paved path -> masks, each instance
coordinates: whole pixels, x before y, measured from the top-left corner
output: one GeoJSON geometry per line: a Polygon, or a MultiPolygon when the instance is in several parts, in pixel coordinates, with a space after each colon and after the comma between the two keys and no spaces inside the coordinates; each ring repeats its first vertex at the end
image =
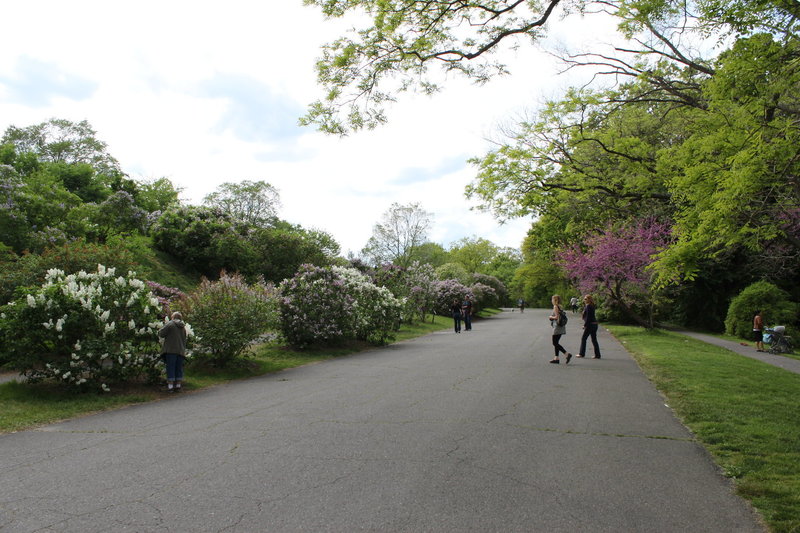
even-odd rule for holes
{"type": "MultiPolygon", "coordinates": [[[[764,532],[756,517],[674,415],[622,347],[603,330],[600,337],[604,360],[579,359],[568,365],[550,365],[551,350],[546,311],[528,309],[524,314],[506,312],[476,324],[470,333],[442,332],[364,353],[176,397],[0,437],[0,530],[4,533],[38,531],[81,532],[126,531],[257,532],[312,531],[683,532],[764,532]]],[[[578,328],[572,321],[564,345],[575,350],[578,328]]]]}
{"type": "Polygon", "coordinates": [[[704,342],[722,347],[740,354],[784,369],[796,373],[800,373],[800,360],[789,357],[767,353],[763,353],[757,352],[753,343],[748,343],[744,345],[738,342],[723,339],[710,335],[686,331],[675,331],[675,332],[695,338],[704,342]]]}

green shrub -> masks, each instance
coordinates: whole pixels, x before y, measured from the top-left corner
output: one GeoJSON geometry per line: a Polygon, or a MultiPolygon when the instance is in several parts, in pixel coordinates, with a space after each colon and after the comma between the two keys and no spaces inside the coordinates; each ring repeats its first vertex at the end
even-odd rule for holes
{"type": "Polygon", "coordinates": [[[0,256],[0,304],[6,303],[14,299],[17,288],[38,286],[42,284],[48,271],[52,269],[58,269],[68,274],[84,271],[94,271],[100,263],[108,269],[125,272],[133,269],[135,264],[133,256],[123,243],[118,241],[104,245],[87,243],[81,240],[76,240],[61,245],[48,248],[39,254],[26,253],[18,255],[11,253],[0,256]]]}
{"type": "Polygon", "coordinates": [[[263,334],[277,329],[277,296],[273,286],[259,283],[252,285],[247,284],[241,275],[236,274],[230,275],[223,271],[218,281],[203,280],[198,288],[183,298],[173,303],[173,308],[180,310],[186,319],[190,320],[197,336],[195,340],[195,357],[209,359],[211,363],[217,366],[227,366],[243,354],[246,348],[263,334]]]}
{"type": "Polygon", "coordinates": [[[768,326],[781,325],[789,326],[795,324],[797,313],[797,305],[790,301],[787,293],[769,282],[759,281],[747,287],[731,301],[725,322],[726,333],[743,338],[751,338],[753,319],[756,310],[761,310],[764,321],[768,326]]]}
{"type": "Polygon", "coordinates": [[[117,276],[114,269],[98,265],[96,272],[65,275],[63,271],[53,269],[47,273],[44,284],[18,299],[0,308],[0,343],[5,358],[32,382],[51,379],[78,389],[96,387],[108,392],[110,384],[142,379],[155,380],[160,374],[160,359],[158,355],[157,332],[161,324],[158,314],[160,304],[142,281],[131,272],[126,276],[117,276]]]}

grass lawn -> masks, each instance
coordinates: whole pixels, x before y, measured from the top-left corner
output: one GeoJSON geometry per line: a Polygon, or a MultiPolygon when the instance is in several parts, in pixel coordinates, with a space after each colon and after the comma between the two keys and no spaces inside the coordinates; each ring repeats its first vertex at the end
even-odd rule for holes
{"type": "Polygon", "coordinates": [[[737,493],[752,502],[775,532],[800,532],[800,376],[712,345],[674,333],[662,331],[649,331],[635,327],[613,326],[609,328],[635,358],[648,377],[667,398],[670,406],[715,458],[725,473],[735,481],[737,493]]]}
{"type": "MultiPolygon", "coordinates": [[[[159,386],[145,385],[116,388],[110,393],[90,393],[76,394],[53,385],[10,382],[0,384],[0,433],[7,433],[122,406],[168,398],[169,394],[159,386]]],[[[197,390],[233,380],[248,378],[358,352],[375,347],[364,343],[352,343],[342,347],[313,349],[298,351],[281,346],[261,345],[254,347],[248,357],[232,368],[219,369],[190,362],[187,366],[184,387],[187,391],[197,390]]],[[[397,341],[406,340],[451,327],[452,318],[436,316],[433,322],[427,321],[422,324],[404,325],[397,334],[397,341]]]]}

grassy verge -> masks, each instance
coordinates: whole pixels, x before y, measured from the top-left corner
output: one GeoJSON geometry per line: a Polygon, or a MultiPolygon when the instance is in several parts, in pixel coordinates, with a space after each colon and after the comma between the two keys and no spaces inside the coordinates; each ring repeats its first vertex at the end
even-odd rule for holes
{"type": "MultiPolygon", "coordinates": [[[[96,393],[74,394],[52,385],[42,384],[33,385],[12,382],[0,384],[0,433],[17,431],[57,421],[133,404],[157,400],[167,397],[167,393],[156,386],[132,386],[124,390],[116,389],[110,394],[96,393]]],[[[187,391],[197,390],[234,380],[248,378],[354,353],[374,347],[363,343],[354,343],[340,347],[298,351],[281,346],[263,345],[254,347],[243,363],[230,368],[220,369],[191,363],[187,366],[184,386],[187,391]]],[[[407,340],[450,327],[452,319],[436,316],[433,322],[403,326],[397,335],[397,341],[407,340]]]]}
{"type": "Polygon", "coordinates": [[[677,334],[663,331],[647,331],[641,328],[615,326],[610,329],[632,354],[648,377],[668,399],[670,405],[714,457],[727,475],[735,480],[737,493],[750,501],[760,512],[774,532],[800,532],[800,383],[800,376],[712,345],[677,334]]]}

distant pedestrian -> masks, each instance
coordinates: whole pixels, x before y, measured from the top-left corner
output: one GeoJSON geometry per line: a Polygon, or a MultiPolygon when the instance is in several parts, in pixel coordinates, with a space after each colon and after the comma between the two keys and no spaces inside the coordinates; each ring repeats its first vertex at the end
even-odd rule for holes
{"type": "Polygon", "coordinates": [[[550,363],[556,364],[560,364],[559,355],[561,353],[566,353],[566,364],[569,364],[573,354],[567,352],[560,344],[560,337],[566,333],[566,325],[562,321],[561,317],[563,312],[561,305],[561,297],[558,295],[553,295],[551,299],[553,306],[552,314],[549,317],[553,329],[552,338],[552,343],[554,347],[555,354],[550,363]]]}
{"type": "Polygon", "coordinates": [[[452,316],[453,316],[455,333],[461,333],[462,306],[460,300],[455,300],[451,306],[452,316]]]}
{"type": "Polygon", "coordinates": [[[577,312],[579,300],[577,297],[573,296],[570,300],[570,308],[574,314],[578,313],[577,312]]]}
{"type": "Polygon", "coordinates": [[[518,306],[520,310],[521,314],[523,311],[524,313],[525,303],[524,299],[520,298],[518,300],[518,306]]]}
{"type": "Polygon", "coordinates": [[[182,319],[183,318],[180,312],[173,312],[170,320],[159,330],[158,335],[163,341],[161,352],[166,366],[167,380],[167,387],[170,392],[177,392],[181,390],[181,386],[183,379],[183,371],[186,348],[187,333],[185,324],[182,319]]]}
{"type": "Polygon", "coordinates": [[[756,310],[754,314],[753,321],[753,336],[756,344],[757,352],[764,352],[763,337],[764,327],[763,318],[761,315],[761,310],[756,310]]]}
{"type": "Polygon", "coordinates": [[[470,297],[466,297],[462,304],[462,310],[464,325],[466,331],[471,331],[471,318],[473,311],[473,305],[471,301],[470,297]]]}
{"type": "Polygon", "coordinates": [[[601,359],[601,353],[597,339],[598,323],[596,316],[596,309],[594,299],[590,294],[584,297],[584,307],[582,317],[584,324],[584,328],[581,340],[580,349],[577,357],[581,358],[585,357],[586,349],[586,344],[587,338],[591,337],[591,341],[594,349],[594,359],[601,359]]]}

